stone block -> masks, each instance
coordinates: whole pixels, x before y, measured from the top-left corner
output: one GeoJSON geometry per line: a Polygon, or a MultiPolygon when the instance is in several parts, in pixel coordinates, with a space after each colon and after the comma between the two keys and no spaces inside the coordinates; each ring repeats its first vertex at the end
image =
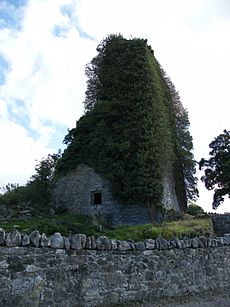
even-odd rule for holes
{"type": "Polygon", "coordinates": [[[43,247],[49,247],[51,245],[51,241],[43,232],[40,239],[40,246],[43,247]]]}
{"type": "Polygon", "coordinates": [[[191,247],[194,248],[198,248],[199,246],[199,242],[197,238],[192,238],[191,241],[191,247]]]}
{"type": "Polygon", "coordinates": [[[6,246],[11,247],[20,246],[21,244],[21,235],[18,231],[18,230],[15,229],[11,231],[6,234],[5,242],[6,246]]]}
{"type": "Polygon", "coordinates": [[[136,242],[135,244],[136,250],[140,251],[144,251],[145,249],[145,243],[141,241],[140,242],[136,242]]]}
{"type": "Polygon", "coordinates": [[[99,250],[111,250],[112,248],[112,246],[111,239],[109,239],[105,236],[100,236],[96,241],[98,251],[99,250]]]}
{"type": "Polygon", "coordinates": [[[35,230],[31,232],[29,236],[30,236],[30,241],[32,246],[35,247],[39,247],[40,243],[41,236],[38,230],[35,230]]]}
{"type": "Polygon", "coordinates": [[[64,246],[64,240],[60,233],[58,232],[54,233],[51,237],[50,235],[50,247],[56,249],[62,249],[64,246]]]}
{"type": "Polygon", "coordinates": [[[30,238],[27,234],[23,235],[22,240],[22,241],[21,245],[24,246],[29,246],[30,244],[30,238]]]}
{"type": "Polygon", "coordinates": [[[0,228],[0,245],[4,245],[5,241],[5,233],[4,229],[0,228]]]}
{"type": "Polygon", "coordinates": [[[75,235],[71,235],[69,238],[70,245],[72,249],[79,250],[83,248],[85,248],[86,242],[86,235],[82,234],[73,234],[75,235]]]}
{"type": "Polygon", "coordinates": [[[151,239],[148,239],[144,241],[145,245],[145,249],[150,250],[156,249],[155,248],[155,244],[156,246],[155,240],[151,239]]]}
{"type": "Polygon", "coordinates": [[[160,250],[165,250],[169,248],[169,244],[167,240],[165,240],[160,234],[156,239],[156,248],[160,250]]]}
{"type": "Polygon", "coordinates": [[[132,249],[132,245],[130,244],[133,244],[126,241],[118,241],[117,249],[123,251],[133,250],[132,249]]]}
{"type": "Polygon", "coordinates": [[[71,246],[70,243],[69,239],[67,237],[63,237],[64,243],[64,249],[69,250],[71,246]]]}

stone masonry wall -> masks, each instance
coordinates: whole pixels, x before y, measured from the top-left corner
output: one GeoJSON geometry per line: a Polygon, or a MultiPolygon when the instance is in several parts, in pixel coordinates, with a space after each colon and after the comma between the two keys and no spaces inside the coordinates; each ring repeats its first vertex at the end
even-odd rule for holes
{"type": "Polygon", "coordinates": [[[219,215],[217,214],[213,214],[211,215],[213,226],[213,228],[216,234],[217,233],[218,235],[222,235],[226,233],[230,233],[230,214],[219,215]]]}
{"type": "Polygon", "coordinates": [[[94,169],[82,164],[78,166],[76,170],[69,173],[65,177],[60,178],[53,193],[53,200],[56,207],[66,208],[70,212],[77,214],[83,214],[93,216],[106,217],[108,221],[115,226],[126,225],[139,225],[152,222],[148,212],[147,206],[143,204],[137,204],[133,203],[128,206],[121,203],[114,199],[111,192],[112,188],[110,183],[106,178],[102,177],[95,172],[94,169]],[[91,198],[91,193],[99,190],[102,194],[102,204],[93,205],[91,198]]]}
{"type": "MultiPolygon", "coordinates": [[[[105,216],[114,226],[127,225],[140,225],[152,222],[147,207],[145,204],[137,203],[124,204],[113,198],[111,185],[109,181],[95,172],[94,169],[82,164],[77,167],[77,169],[60,178],[53,192],[53,201],[56,207],[66,208],[70,212],[78,214],[84,214],[92,216],[96,215],[99,216],[105,216]],[[97,191],[102,192],[102,204],[98,205],[93,205],[91,197],[91,193],[97,191]]],[[[174,179],[172,175],[167,175],[164,180],[164,188],[163,203],[167,209],[173,209],[176,211],[180,211],[179,205],[176,196],[174,179]]]]}
{"type": "Polygon", "coordinates": [[[35,231],[29,236],[21,235],[15,230],[6,234],[2,229],[0,235],[0,277],[0,306],[34,306],[61,306],[69,307],[73,306],[86,307],[125,305],[146,301],[154,303],[167,298],[177,298],[206,291],[216,291],[230,287],[230,234],[219,238],[207,238],[203,237],[180,240],[174,238],[168,242],[159,236],[156,240],[148,240],[141,242],[111,240],[105,237],[93,238],[88,238],[84,235],[73,235],[68,238],[63,238],[58,232],[49,238],[35,231]]]}

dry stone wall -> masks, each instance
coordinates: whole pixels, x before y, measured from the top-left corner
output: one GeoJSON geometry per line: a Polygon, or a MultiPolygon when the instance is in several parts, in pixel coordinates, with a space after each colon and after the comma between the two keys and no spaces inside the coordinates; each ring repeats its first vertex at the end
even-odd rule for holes
{"type": "Polygon", "coordinates": [[[20,234],[16,229],[7,233],[2,229],[0,229],[0,306],[80,306],[84,307],[97,306],[107,306],[126,305],[138,302],[148,301],[153,303],[159,302],[165,298],[172,298],[181,297],[193,294],[224,289],[230,287],[230,233],[220,237],[203,237],[179,240],[175,238],[168,241],[159,236],[156,240],[146,240],[142,242],[111,240],[105,237],[94,238],[79,234],[73,235],[68,238],[64,237],[57,233],[48,238],[45,234],[41,234],[37,231],[33,231],[29,236],[20,234]]]}

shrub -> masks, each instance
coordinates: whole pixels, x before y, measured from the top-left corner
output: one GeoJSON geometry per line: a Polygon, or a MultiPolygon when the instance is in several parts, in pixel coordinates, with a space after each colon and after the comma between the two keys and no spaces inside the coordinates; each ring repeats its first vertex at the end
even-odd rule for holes
{"type": "Polygon", "coordinates": [[[188,207],[187,213],[191,215],[197,216],[198,215],[203,214],[205,213],[203,209],[203,208],[198,205],[194,204],[190,204],[188,207]]]}

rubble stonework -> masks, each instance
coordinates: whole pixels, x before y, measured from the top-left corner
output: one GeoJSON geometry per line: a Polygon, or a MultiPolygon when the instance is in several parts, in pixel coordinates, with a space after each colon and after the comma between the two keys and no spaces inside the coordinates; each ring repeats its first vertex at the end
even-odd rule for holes
{"type": "Polygon", "coordinates": [[[128,305],[139,302],[157,302],[166,299],[179,298],[185,296],[216,291],[230,287],[230,233],[220,237],[200,237],[191,239],[187,238],[180,240],[174,237],[170,240],[166,240],[160,236],[155,240],[149,239],[142,242],[125,241],[110,239],[104,236],[98,238],[88,237],[82,234],[73,235],[69,238],[63,237],[58,232],[49,238],[36,232],[29,236],[14,231],[5,233],[1,228],[0,265],[0,306],[79,306],[86,307],[128,305]],[[16,241],[21,246],[14,246],[16,241]],[[39,242],[39,247],[34,246],[39,242]]]}
{"type": "MultiPolygon", "coordinates": [[[[129,203],[128,205],[115,199],[112,193],[112,189],[111,182],[107,179],[95,172],[95,170],[86,165],[80,164],[76,169],[61,177],[57,182],[53,192],[53,203],[56,208],[64,208],[71,213],[88,215],[91,216],[98,216],[105,219],[109,223],[115,226],[126,225],[140,225],[150,223],[152,219],[151,215],[149,212],[147,204],[141,203],[129,203]],[[94,192],[101,192],[101,204],[94,204],[93,201],[92,196],[94,192]]],[[[162,202],[166,209],[173,209],[176,213],[181,211],[177,198],[175,188],[175,181],[172,174],[168,174],[164,179],[163,185],[164,189],[163,198],[162,202]]],[[[160,218],[155,217],[156,220],[160,218]]]]}

